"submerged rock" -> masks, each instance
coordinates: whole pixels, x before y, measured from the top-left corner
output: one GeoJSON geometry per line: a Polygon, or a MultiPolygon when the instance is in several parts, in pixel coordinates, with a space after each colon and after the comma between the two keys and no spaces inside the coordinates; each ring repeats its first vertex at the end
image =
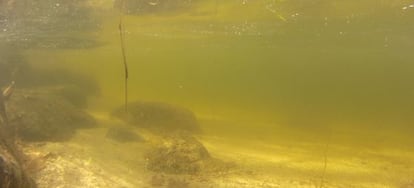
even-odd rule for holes
{"type": "MultiPolygon", "coordinates": [[[[0,39],[0,87],[4,87],[14,80],[19,88],[25,88],[30,89],[34,88],[56,94],[63,97],[77,107],[86,107],[89,97],[100,95],[100,88],[98,83],[95,78],[91,77],[90,75],[84,74],[74,71],[69,71],[65,69],[47,68],[40,68],[32,66],[27,62],[22,54],[22,51],[15,47],[11,47],[8,45],[2,44],[0,39]]],[[[59,62],[55,63],[59,65],[59,62]]]]}
{"type": "Polygon", "coordinates": [[[195,174],[201,172],[204,167],[209,163],[212,158],[206,148],[196,139],[192,136],[186,133],[180,132],[176,132],[165,138],[164,142],[160,144],[155,146],[146,156],[147,160],[147,168],[152,171],[179,174],[195,174]]]}
{"type": "Polygon", "coordinates": [[[20,88],[35,88],[53,93],[63,97],[68,101],[78,107],[86,107],[88,98],[92,96],[97,96],[100,94],[100,90],[99,85],[95,79],[87,75],[82,74],[75,72],[68,71],[63,69],[54,69],[50,70],[46,69],[34,69],[30,70],[26,70],[24,73],[24,77],[18,82],[20,88]]]}
{"type": "Polygon", "coordinates": [[[137,142],[144,141],[144,139],[142,137],[131,130],[125,127],[110,127],[107,132],[106,137],[119,142],[137,142]]]}
{"type": "Polygon", "coordinates": [[[8,112],[11,126],[17,128],[17,133],[23,140],[30,141],[59,141],[68,139],[74,134],[76,129],[94,126],[94,119],[87,113],[77,108],[62,97],[47,91],[29,90],[15,90],[15,92],[8,103],[8,112]]]}
{"type": "Polygon", "coordinates": [[[156,102],[135,102],[128,104],[128,113],[126,113],[124,107],[121,107],[113,112],[113,115],[133,125],[138,127],[147,128],[152,130],[169,131],[183,130],[193,132],[201,131],[197,120],[193,112],[184,108],[179,107],[164,103],[156,102]]]}

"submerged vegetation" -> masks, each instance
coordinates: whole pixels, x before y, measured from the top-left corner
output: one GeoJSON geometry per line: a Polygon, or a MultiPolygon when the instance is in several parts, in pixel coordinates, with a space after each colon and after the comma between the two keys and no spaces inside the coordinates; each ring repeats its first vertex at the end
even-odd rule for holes
{"type": "Polygon", "coordinates": [[[125,49],[124,29],[123,20],[123,15],[122,10],[125,5],[124,6],[124,1],[121,1],[121,5],[120,16],[118,26],[118,28],[120,36],[120,41],[122,57],[124,69],[124,88],[125,112],[128,112],[128,80],[129,74],[127,61],[125,49]]]}

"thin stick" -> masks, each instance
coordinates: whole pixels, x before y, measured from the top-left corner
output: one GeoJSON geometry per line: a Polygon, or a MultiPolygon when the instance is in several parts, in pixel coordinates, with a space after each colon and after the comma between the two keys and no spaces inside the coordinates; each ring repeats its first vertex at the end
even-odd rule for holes
{"type": "Polygon", "coordinates": [[[215,11],[214,15],[217,16],[218,12],[219,2],[218,1],[220,0],[216,0],[215,3],[215,8],[214,6],[215,10],[215,11]]]}
{"type": "Polygon", "coordinates": [[[327,168],[328,157],[327,154],[329,146],[329,142],[328,142],[325,147],[324,152],[324,165],[321,177],[321,180],[319,188],[323,188],[324,186],[325,177],[327,168]]]}
{"type": "Polygon", "coordinates": [[[123,32],[124,34],[123,27],[123,15],[122,11],[124,6],[124,0],[121,1],[120,14],[119,24],[118,26],[120,37],[122,54],[123,58],[123,62],[125,74],[124,87],[125,108],[125,112],[128,112],[128,75],[128,69],[126,55],[125,50],[124,37],[123,32]]]}
{"type": "Polygon", "coordinates": [[[322,188],[324,187],[324,185],[326,177],[326,173],[328,165],[328,151],[330,146],[332,135],[332,130],[330,129],[329,128],[328,133],[326,143],[323,153],[324,161],[323,171],[322,172],[319,186],[317,187],[322,188]]]}

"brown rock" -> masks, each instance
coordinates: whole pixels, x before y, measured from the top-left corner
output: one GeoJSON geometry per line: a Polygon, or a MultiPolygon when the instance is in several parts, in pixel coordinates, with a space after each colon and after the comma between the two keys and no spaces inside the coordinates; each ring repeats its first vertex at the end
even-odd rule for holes
{"type": "Polygon", "coordinates": [[[80,110],[60,96],[52,94],[47,91],[31,90],[16,90],[12,98],[8,102],[7,107],[10,124],[12,127],[16,127],[18,135],[24,140],[29,141],[59,141],[69,139],[77,129],[82,128],[90,127],[94,125],[94,119],[89,115],[81,110],[80,110]]]}
{"type": "Polygon", "coordinates": [[[194,174],[199,173],[206,164],[211,159],[210,155],[205,147],[197,140],[192,136],[188,134],[184,133],[174,132],[171,136],[167,137],[163,143],[157,146],[146,155],[148,161],[147,168],[150,170],[157,172],[161,172],[177,174],[194,174]]]}

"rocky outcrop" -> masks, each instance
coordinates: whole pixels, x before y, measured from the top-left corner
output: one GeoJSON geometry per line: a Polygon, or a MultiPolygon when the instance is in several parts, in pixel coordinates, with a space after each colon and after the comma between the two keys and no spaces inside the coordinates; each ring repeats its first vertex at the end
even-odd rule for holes
{"type": "Polygon", "coordinates": [[[8,113],[11,127],[17,128],[17,134],[22,140],[29,141],[60,141],[68,139],[74,134],[77,129],[90,127],[95,125],[95,121],[90,115],[76,107],[61,96],[53,94],[46,90],[35,90],[21,89],[15,91],[12,98],[8,102],[8,113]]]}

